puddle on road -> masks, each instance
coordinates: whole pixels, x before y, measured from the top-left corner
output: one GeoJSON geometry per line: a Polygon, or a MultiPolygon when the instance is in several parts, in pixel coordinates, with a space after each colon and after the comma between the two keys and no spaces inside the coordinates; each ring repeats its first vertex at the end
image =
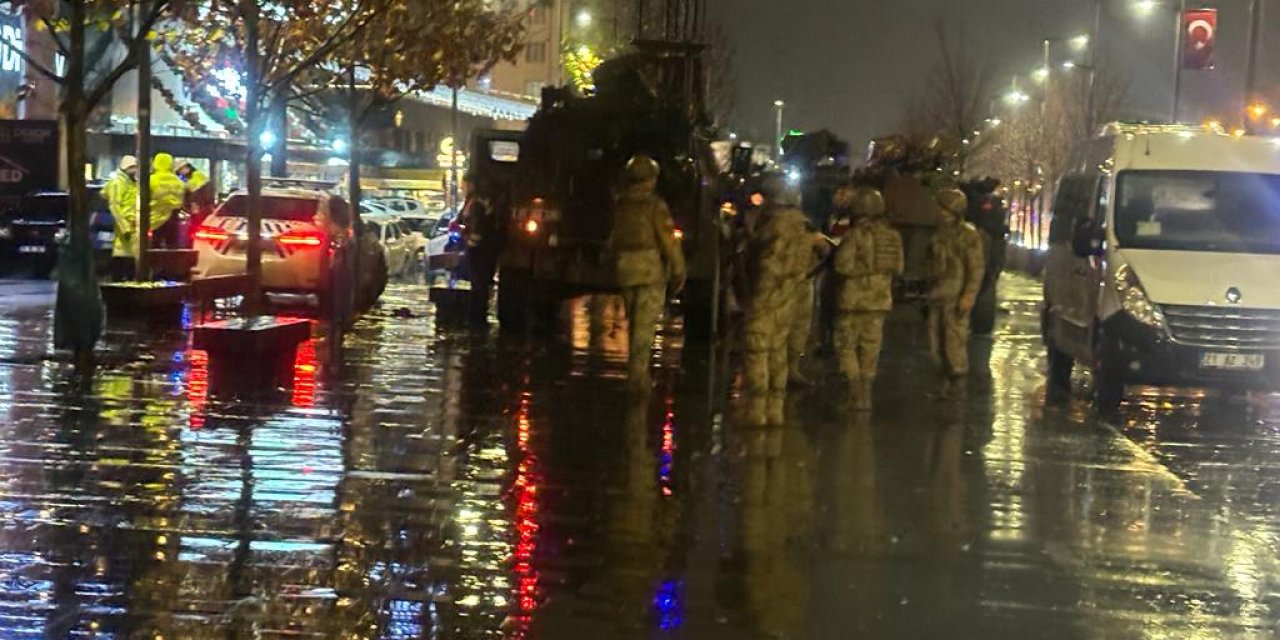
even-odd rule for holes
{"type": "Polygon", "coordinates": [[[999,637],[1037,627],[1058,638],[1262,636],[1275,619],[1273,418],[1214,432],[1200,410],[1137,410],[1122,436],[1095,426],[1077,405],[1045,407],[1030,295],[1016,295],[995,339],[975,344],[993,365],[967,401],[938,402],[909,324],[895,328],[874,419],[846,411],[832,387],[794,394],[788,429],[748,430],[711,411],[706,381],[721,380],[685,351],[676,325],[660,335],[654,388],[636,396],[624,393],[625,320],[615,301],[603,298],[575,305],[568,342],[527,345],[437,328],[421,288],[397,286],[346,341],[338,367],[322,338],[302,345],[277,392],[235,401],[211,388],[211,363],[181,332],[113,330],[106,338],[114,355],[137,350],[80,388],[59,362],[47,359],[47,314],[0,315],[0,596],[7,604],[0,626],[3,638],[82,637],[246,638],[923,637],[963,631],[975,637],[999,637]],[[1179,492],[1168,471],[1187,481],[1198,500],[1179,492]],[[1157,425],[1147,447],[1141,425],[1157,425]]]}

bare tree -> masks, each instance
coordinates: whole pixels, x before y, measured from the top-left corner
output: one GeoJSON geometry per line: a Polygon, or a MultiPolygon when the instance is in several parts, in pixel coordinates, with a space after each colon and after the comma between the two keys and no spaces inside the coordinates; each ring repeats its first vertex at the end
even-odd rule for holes
{"type": "Polygon", "coordinates": [[[1080,69],[1055,75],[1047,80],[1040,107],[1028,105],[1017,108],[1004,117],[1000,126],[983,136],[987,141],[976,159],[984,168],[1006,178],[1051,185],[1066,168],[1073,148],[1080,142],[1096,135],[1100,126],[1116,117],[1127,94],[1128,82],[1123,76],[1104,67],[1091,79],[1089,70],[1080,69]]]}
{"type": "Polygon", "coordinates": [[[710,28],[705,39],[707,49],[703,56],[703,62],[707,80],[707,88],[706,92],[707,110],[713,122],[718,125],[727,122],[732,117],[736,104],[737,83],[734,62],[736,53],[731,40],[720,25],[716,24],[710,28]]]}
{"type": "Polygon", "coordinates": [[[939,20],[934,26],[938,49],[939,58],[928,78],[927,84],[909,106],[903,129],[911,138],[932,139],[945,150],[944,156],[950,158],[952,171],[966,172],[970,158],[986,144],[986,139],[974,134],[981,131],[989,113],[989,106],[994,90],[992,67],[986,60],[975,58],[970,52],[967,41],[963,37],[955,38],[939,20]]]}

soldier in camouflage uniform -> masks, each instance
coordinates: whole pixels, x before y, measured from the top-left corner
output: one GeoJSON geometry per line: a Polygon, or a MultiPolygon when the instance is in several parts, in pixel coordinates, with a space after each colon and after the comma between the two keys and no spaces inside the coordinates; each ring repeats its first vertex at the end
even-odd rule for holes
{"type": "Polygon", "coordinates": [[[804,268],[804,278],[795,290],[795,296],[791,303],[793,311],[788,340],[789,383],[794,386],[811,386],[812,382],[802,372],[801,365],[812,341],[812,331],[815,313],[815,304],[817,280],[815,272],[827,257],[829,246],[822,234],[807,226],[806,237],[810,251],[806,257],[804,268]]]}
{"type": "Polygon", "coordinates": [[[834,256],[834,270],[838,279],[835,343],[842,372],[848,379],[856,409],[869,411],[883,337],[884,318],[893,306],[892,288],[894,277],[902,273],[904,266],[903,248],[900,236],[885,220],[885,201],[879,191],[871,188],[860,188],[852,196],[852,226],[845,234],[834,256]]]}
{"type": "Polygon", "coordinates": [[[753,425],[781,425],[784,420],[784,404],[789,373],[788,354],[789,329],[793,321],[793,308],[797,290],[804,281],[811,258],[812,246],[805,215],[799,209],[800,195],[787,185],[784,177],[779,174],[766,177],[762,189],[765,198],[762,209],[762,217],[749,249],[748,270],[751,287],[746,313],[744,378],[747,398],[746,421],[753,425]]]}
{"type": "Polygon", "coordinates": [[[959,189],[943,189],[937,195],[941,220],[931,242],[930,267],[933,284],[929,297],[928,329],[931,354],[941,365],[948,379],[944,393],[959,389],[969,369],[967,347],[971,312],[982,284],[985,266],[985,249],[982,236],[974,227],[964,221],[968,198],[959,189]]]}
{"type": "Polygon", "coordinates": [[[660,167],[649,157],[637,155],[628,162],[625,172],[626,186],[617,206],[610,246],[616,258],[616,272],[629,324],[628,372],[630,385],[642,387],[648,384],[651,349],[655,334],[655,324],[662,311],[668,286],[676,293],[683,289],[686,275],[683,253],[675,235],[675,227],[667,205],[655,191],[660,167]]]}

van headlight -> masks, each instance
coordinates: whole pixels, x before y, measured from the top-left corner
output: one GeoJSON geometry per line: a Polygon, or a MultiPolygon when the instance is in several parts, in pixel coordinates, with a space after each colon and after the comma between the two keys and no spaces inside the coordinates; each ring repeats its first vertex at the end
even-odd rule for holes
{"type": "Polygon", "coordinates": [[[1136,275],[1128,264],[1123,264],[1116,269],[1113,276],[1114,285],[1119,295],[1123,310],[1140,323],[1156,328],[1163,328],[1165,320],[1162,311],[1154,304],[1150,300],[1136,275]]]}

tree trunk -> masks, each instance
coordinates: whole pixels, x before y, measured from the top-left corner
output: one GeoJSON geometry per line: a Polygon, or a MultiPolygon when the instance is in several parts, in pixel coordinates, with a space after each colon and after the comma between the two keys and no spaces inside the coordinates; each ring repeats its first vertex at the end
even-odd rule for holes
{"type": "Polygon", "coordinates": [[[55,308],[55,347],[73,350],[78,365],[84,366],[91,363],[93,350],[102,330],[103,310],[94,272],[88,203],[85,190],[86,120],[88,110],[84,88],[85,70],[85,0],[69,1],[69,28],[66,88],[59,114],[61,138],[65,151],[67,187],[69,195],[69,241],[61,250],[58,268],[58,287],[55,308]]]}
{"type": "MultiPolygon", "coordinates": [[[[136,153],[138,164],[138,253],[136,257],[136,279],[142,281],[150,280],[151,276],[148,252],[151,246],[151,200],[150,177],[152,173],[151,100],[152,69],[150,48],[143,46],[137,70],[137,114],[136,153]]],[[[142,2],[136,8],[139,24],[149,10],[148,2],[142,2]]]]}
{"type": "Polygon", "coordinates": [[[245,24],[245,69],[247,94],[246,99],[246,167],[248,246],[246,253],[246,271],[251,280],[249,297],[246,301],[246,311],[251,316],[259,315],[262,307],[262,249],[261,242],[262,198],[261,135],[264,130],[263,96],[264,92],[259,44],[259,5],[253,0],[241,0],[241,11],[245,24]]]}

